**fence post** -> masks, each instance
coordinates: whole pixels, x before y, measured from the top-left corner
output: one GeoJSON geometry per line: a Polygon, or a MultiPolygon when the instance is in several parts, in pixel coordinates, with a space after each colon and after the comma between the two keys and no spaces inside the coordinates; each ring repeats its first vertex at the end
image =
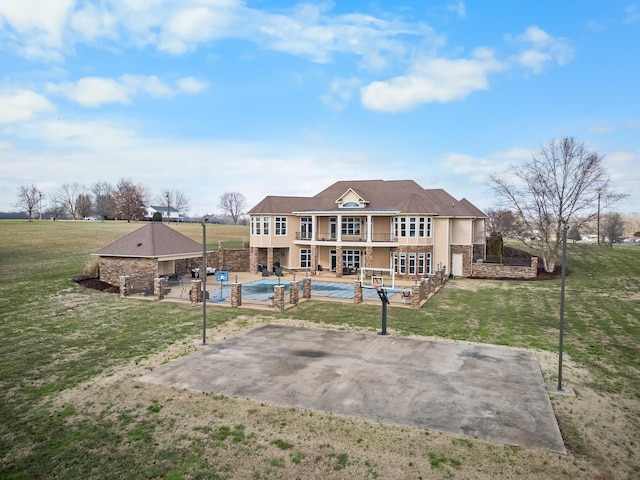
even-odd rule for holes
{"type": "Polygon", "coordinates": [[[165,279],[160,277],[156,277],[154,280],[154,300],[159,301],[163,300],[164,298],[164,285],[165,279]]]}
{"type": "Polygon", "coordinates": [[[242,284],[236,282],[231,285],[231,306],[234,307],[238,307],[242,305],[242,284]]]}
{"type": "Polygon", "coordinates": [[[354,303],[358,304],[363,303],[363,295],[362,284],[359,280],[355,280],[357,281],[354,281],[354,303]]]}
{"type": "Polygon", "coordinates": [[[202,282],[201,280],[192,280],[191,283],[190,295],[190,299],[191,303],[197,303],[201,302],[202,298],[201,286],[202,282]]]}
{"type": "Polygon", "coordinates": [[[119,278],[120,294],[121,297],[127,297],[129,296],[131,292],[130,277],[128,276],[120,276],[119,278]]]}
{"type": "Polygon", "coordinates": [[[290,303],[295,306],[298,302],[299,298],[299,291],[297,282],[293,281],[291,281],[289,286],[290,290],[290,303]]]}
{"type": "Polygon", "coordinates": [[[284,309],[284,285],[277,285],[275,286],[274,287],[274,306],[276,310],[283,311],[284,309]]]}
{"type": "Polygon", "coordinates": [[[311,278],[306,276],[303,280],[303,298],[306,299],[310,299],[311,297],[311,278]]]}

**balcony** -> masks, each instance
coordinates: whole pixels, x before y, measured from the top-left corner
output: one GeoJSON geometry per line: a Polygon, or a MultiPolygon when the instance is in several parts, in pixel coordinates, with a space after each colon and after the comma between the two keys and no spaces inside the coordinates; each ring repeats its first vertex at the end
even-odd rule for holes
{"type": "MultiPolygon", "coordinates": [[[[315,234],[304,232],[295,232],[295,240],[300,241],[337,243],[337,234],[330,232],[319,232],[315,234]]],[[[391,233],[373,233],[371,240],[373,243],[377,242],[383,243],[396,242],[396,240],[391,233]]],[[[341,241],[350,243],[355,242],[367,242],[366,235],[367,234],[363,233],[358,235],[341,234],[341,241]]]]}

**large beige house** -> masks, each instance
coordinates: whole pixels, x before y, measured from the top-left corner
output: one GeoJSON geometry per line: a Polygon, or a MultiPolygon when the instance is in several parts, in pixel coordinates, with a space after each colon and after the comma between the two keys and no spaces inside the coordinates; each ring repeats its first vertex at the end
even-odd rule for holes
{"type": "Polygon", "coordinates": [[[412,180],[391,181],[377,180],[360,181],[339,181],[312,197],[268,196],[250,210],[250,269],[255,272],[265,269],[270,272],[276,267],[291,271],[301,271],[315,274],[319,271],[328,271],[340,276],[359,272],[363,267],[392,270],[397,278],[418,278],[434,272],[437,268],[444,267],[447,274],[469,277],[472,263],[485,258],[485,226],[486,214],[465,199],[457,200],[442,189],[425,189],[412,180]]]}

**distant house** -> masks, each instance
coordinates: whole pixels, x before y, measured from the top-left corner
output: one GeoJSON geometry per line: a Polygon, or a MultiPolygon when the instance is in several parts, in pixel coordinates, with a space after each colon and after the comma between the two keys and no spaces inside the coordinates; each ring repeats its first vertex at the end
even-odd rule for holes
{"type": "Polygon", "coordinates": [[[158,212],[161,214],[164,221],[183,221],[184,217],[179,211],[172,207],[160,206],[148,206],[147,209],[146,218],[150,219],[153,217],[154,213],[158,212]]]}
{"type": "Polygon", "coordinates": [[[128,276],[138,279],[142,282],[151,282],[155,277],[187,273],[187,259],[202,258],[202,245],[161,222],[151,222],[92,254],[100,258],[100,280],[118,286],[120,276],[128,276]]]}
{"type": "Polygon", "coordinates": [[[269,272],[274,266],[313,273],[320,271],[334,272],[336,276],[355,273],[364,267],[385,269],[399,277],[418,278],[435,272],[438,267],[446,267],[446,272],[459,276],[470,276],[472,263],[486,258],[485,224],[486,214],[465,199],[457,200],[442,189],[425,189],[412,180],[393,181],[367,180],[363,181],[339,181],[312,197],[267,196],[250,210],[250,263],[252,272],[266,268],[269,272]]]}

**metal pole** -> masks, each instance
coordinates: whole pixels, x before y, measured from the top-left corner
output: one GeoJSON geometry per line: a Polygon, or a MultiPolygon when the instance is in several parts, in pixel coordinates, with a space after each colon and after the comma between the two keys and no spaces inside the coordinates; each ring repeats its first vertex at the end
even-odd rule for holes
{"type": "Polygon", "coordinates": [[[203,323],[202,328],[203,332],[202,335],[202,344],[206,346],[206,310],[207,296],[206,285],[207,275],[206,252],[206,223],[207,217],[205,216],[202,221],[203,241],[202,264],[200,272],[202,280],[202,319],[203,323]]]}
{"type": "Polygon", "coordinates": [[[561,275],[561,288],[560,311],[560,324],[559,347],[558,383],[557,390],[562,392],[562,372],[563,350],[564,320],[565,287],[566,271],[566,249],[568,225],[566,223],[563,227],[563,239],[561,275]]]}
{"type": "Polygon", "coordinates": [[[597,244],[600,245],[600,206],[601,194],[599,191],[598,195],[597,212],[597,244]]]}

